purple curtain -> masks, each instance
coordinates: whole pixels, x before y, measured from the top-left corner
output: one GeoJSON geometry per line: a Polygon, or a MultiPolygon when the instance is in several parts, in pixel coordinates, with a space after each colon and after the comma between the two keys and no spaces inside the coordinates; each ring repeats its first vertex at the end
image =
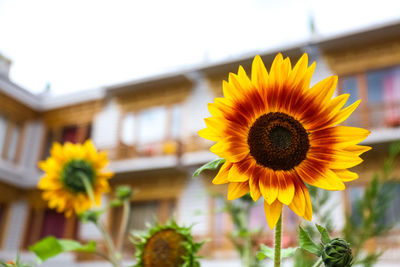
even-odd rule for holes
{"type": "Polygon", "coordinates": [[[66,220],[64,214],[60,213],[57,213],[57,212],[53,210],[47,209],[44,216],[40,238],[42,238],[50,235],[54,236],[58,238],[62,238],[63,237],[66,220]]]}

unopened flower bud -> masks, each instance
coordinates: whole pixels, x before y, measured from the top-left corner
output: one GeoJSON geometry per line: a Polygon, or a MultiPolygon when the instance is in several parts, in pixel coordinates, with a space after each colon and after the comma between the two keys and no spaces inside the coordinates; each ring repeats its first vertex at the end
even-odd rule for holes
{"type": "Polygon", "coordinates": [[[131,197],[132,193],[132,191],[131,187],[126,185],[122,185],[122,186],[117,187],[116,191],[116,195],[118,199],[122,201],[126,199],[131,197]]]}
{"type": "Polygon", "coordinates": [[[328,244],[326,244],[322,253],[322,258],[324,263],[326,267],[347,267],[351,266],[353,257],[352,256],[352,252],[350,247],[348,243],[344,240],[339,238],[336,238],[331,240],[328,244]]]}

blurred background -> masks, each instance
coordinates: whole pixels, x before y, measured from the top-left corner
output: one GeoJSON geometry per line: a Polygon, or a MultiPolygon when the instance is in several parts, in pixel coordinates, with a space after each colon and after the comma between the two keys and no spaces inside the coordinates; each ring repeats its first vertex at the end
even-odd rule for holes
{"type": "MultiPolygon", "coordinates": [[[[398,266],[400,247],[400,187],[395,179],[400,179],[400,165],[395,163],[396,152],[389,144],[400,140],[400,3],[396,1],[324,1],[311,0],[253,1],[222,0],[184,1],[100,1],[0,0],[0,259],[8,259],[21,250],[23,258],[34,259],[26,249],[41,238],[50,235],[81,240],[100,239],[99,233],[89,225],[80,224],[76,217],[68,218],[47,208],[36,187],[41,174],[36,163],[46,158],[53,142],[82,142],[90,137],[99,149],[108,150],[111,161],[109,168],[116,173],[111,185],[128,184],[137,190],[131,201],[130,229],[144,231],[146,222],[165,221],[172,217],[186,225],[194,224],[193,233],[197,240],[210,239],[202,251],[204,266],[241,266],[237,237],[232,235],[237,230],[232,211],[221,195],[226,195],[226,187],[210,184],[215,172],[206,172],[196,179],[191,177],[195,169],[216,157],[208,149],[212,143],[199,137],[196,132],[205,127],[203,119],[209,116],[206,104],[222,96],[222,82],[242,64],[249,75],[252,58],[259,53],[268,68],[278,51],[291,58],[293,65],[305,51],[318,64],[311,84],[331,75],[339,75],[338,93],[351,93],[348,105],[361,97],[361,105],[348,121],[349,125],[368,128],[373,132],[363,143],[374,148],[363,156],[365,162],[353,170],[360,174],[360,179],[350,183],[344,192],[312,193],[321,205],[315,207],[314,222],[326,221],[330,215],[331,232],[355,239],[360,255],[370,255],[383,250],[377,266],[398,266]],[[367,219],[374,215],[372,227],[367,219]],[[375,188],[378,194],[367,194],[375,188]]],[[[258,230],[257,238],[251,237],[255,248],[261,243],[271,244],[273,232],[267,227],[262,202],[245,205],[250,228],[258,230]]],[[[66,254],[51,260],[46,266],[107,266],[97,258],[82,254],[66,254]]],[[[302,221],[289,210],[284,210],[284,246],[296,246],[297,224],[302,221]]],[[[120,210],[106,215],[107,226],[114,232],[118,231],[120,210]]],[[[133,260],[134,249],[127,239],[125,257],[129,263],[133,260]]],[[[309,266],[289,261],[286,266],[309,266]]]]}

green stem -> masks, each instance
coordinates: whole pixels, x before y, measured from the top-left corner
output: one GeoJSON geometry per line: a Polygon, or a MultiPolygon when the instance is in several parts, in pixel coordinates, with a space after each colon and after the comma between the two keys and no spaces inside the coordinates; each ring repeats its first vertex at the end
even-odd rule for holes
{"type": "Polygon", "coordinates": [[[108,256],[110,259],[110,263],[115,267],[120,267],[120,262],[116,257],[116,253],[114,245],[111,238],[107,232],[106,231],[103,225],[99,222],[97,222],[96,225],[99,230],[101,233],[105,241],[105,244],[107,248],[108,252],[108,256]]]}
{"type": "MultiPolygon", "coordinates": [[[[101,233],[105,241],[108,253],[108,259],[111,264],[115,267],[119,267],[121,266],[120,261],[116,256],[117,256],[115,248],[111,238],[103,226],[100,222],[96,222],[95,224],[101,233]]],[[[92,185],[90,182],[88,177],[82,173],[78,173],[85,187],[86,192],[90,199],[92,203],[92,206],[96,206],[96,202],[95,199],[92,185]]]]}
{"type": "Polygon", "coordinates": [[[244,263],[244,267],[250,267],[251,265],[251,239],[250,235],[248,236],[247,236],[245,240],[244,251],[243,259],[244,263]]]}
{"type": "Polygon", "coordinates": [[[130,199],[128,198],[126,198],[123,203],[123,211],[122,218],[117,241],[117,246],[116,244],[117,251],[119,251],[122,255],[122,251],[121,251],[123,244],[124,239],[127,229],[129,219],[130,211],[130,199]]]}
{"type": "Polygon", "coordinates": [[[280,267],[281,259],[281,247],[282,229],[282,213],[275,227],[275,232],[274,251],[274,267],[280,267]]]}
{"type": "Polygon", "coordinates": [[[323,261],[321,256],[318,260],[312,267],[317,267],[322,266],[320,265],[324,262],[323,261]]]}
{"type": "Polygon", "coordinates": [[[92,206],[96,206],[96,204],[93,189],[92,185],[89,180],[89,178],[85,175],[83,173],[79,172],[79,175],[82,180],[83,183],[85,187],[86,192],[90,199],[92,203],[92,206]]]}

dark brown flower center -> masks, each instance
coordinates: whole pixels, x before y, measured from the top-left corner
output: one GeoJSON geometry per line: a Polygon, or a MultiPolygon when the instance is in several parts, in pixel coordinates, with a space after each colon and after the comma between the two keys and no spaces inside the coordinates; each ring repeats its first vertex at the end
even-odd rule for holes
{"type": "Polygon", "coordinates": [[[258,164],[275,170],[288,170],[292,169],[299,164],[305,159],[310,146],[307,132],[299,121],[284,113],[278,112],[272,112],[263,115],[258,118],[251,127],[249,133],[247,142],[250,148],[250,153],[255,159],[258,164]]]}
{"type": "Polygon", "coordinates": [[[183,256],[184,256],[188,253],[183,245],[183,243],[185,240],[184,236],[180,234],[173,229],[166,229],[156,233],[149,239],[144,248],[143,255],[143,263],[144,267],[156,267],[161,266],[170,267],[181,266],[184,262],[183,256]]]}

